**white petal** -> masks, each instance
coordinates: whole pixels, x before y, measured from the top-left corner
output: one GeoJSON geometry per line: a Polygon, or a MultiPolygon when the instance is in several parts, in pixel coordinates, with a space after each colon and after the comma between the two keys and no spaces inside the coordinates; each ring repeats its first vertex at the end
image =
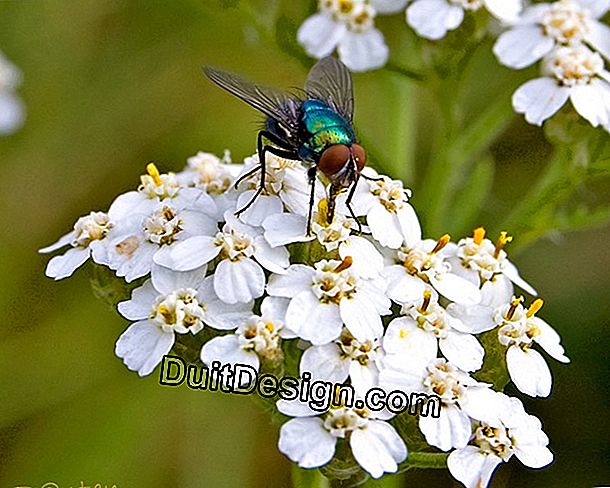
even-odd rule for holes
{"type": "Polygon", "coordinates": [[[564,354],[565,352],[564,348],[560,345],[561,339],[558,333],[547,323],[543,320],[537,317],[533,317],[532,319],[540,332],[540,334],[534,337],[534,341],[541,345],[548,354],[555,359],[566,364],[570,362],[569,358],[564,354]]]}
{"type": "Polygon", "coordinates": [[[330,16],[318,13],[306,19],[297,32],[297,40],[304,48],[309,56],[320,58],[330,55],[346,32],[346,28],[344,24],[334,22],[330,16]]]}
{"type": "Polygon", "coordinates": [[[516,112],[525,114],[525,118],[530,124],[541,125],[543,121],[554,114],[562,107],[569,97],[570,92],[570,88],[563,86],[558,86],[555,80],[548,77],[544,77],[528,81],[516,90],[513,95],[512,100],[513,106],[516,112]]]}
{"type": "Polygon", "coordinates": [[[159,293],[154,287],[152,281],[148,280],[141,286],[136,288],[132,291],[130,300],[120,302],[117,307],[119,312],[126,318],[130,320],[140,320],[146,318],[151,312],[152,306],[159,293]]]}
{"type": "Polygon", "coordinates": [[[420,36],[428,39],[437,40],[445,36],[448,30],[452,30],[458,27],[462,23],[464,12],[459,6],[452,5],[445,0],[416,0],[407,10],[407,22],[420,36]]]}
{"type": "Polygon", "coordinates": [[[93,241],[89,244],[91,259],[97,264],[101,264],[108,267],[110,260],[108,249],[108,241],[105,239],[101,240],[97,240],[93,241]]]}
{"type": "MultiPolygon", "coordinates": [[[[202,212],[208,218],[205,225],[209,225],[207,223],[210,219],[215,220],[219,210],[214,200],[211,196],[197,188],[181,188],[178,195],[170,201],[177,208],[186,210],[191,215],[198,214],[201,216],[202,212]],[[194,210],[191,214],[190,210],[194,210]]],[[[208,227],[212,232],[213,235],[218,230],[208,227]]],[[[204,225],[203,222],[199,225],[204,225]]]]}
{"type": "Polygon", "coordinates": [[[345,33],[339,43],[338,48],[339,57],[350,70],[356,72],[365,71],[382,67],[386,62],[388,58],[389,50],[380,31],[374,28],[371,28],[364,32],[353,32],[349,31],[345,33]]]}
{"type": "MultiPolygon", "coordinates": [[[[246,224],[254,226],[260,226],[267,217],[274,214],[280,214],[282,211],[282,203],[279,197],[274,195],[259,195],[253,203],[244,212],[240,214],[239,219],[246,224]]],[[[237,201],[237,208],[239,209],[244,207],[251,199],[255,195],[255,190],[248,190],[241,194],[237,201]]]]}
{"type": "Polygon", "coordinates": [[[262,268],[254,261],[250,259],[242,259],[238,261],[223,260],[219,263],[214,274],[214,289],[219,298],[226,303],[231,304],[248,302],[263,295],[265,284],[265,275],[262,268]]]}
{"type": "Polygon", "coordinates": [[[295,417],[315,417],[321,414],[310,408],[308,404],[297,399],[293,400],[285,400],[281,399],[276,402],[276,404],[278,411],[285,415],[295,417]]]}
{"type": "Polygon", "coordinates": [[[207,266],[203,266],[189,271],[179,272],[157,265],[153,265],[151,271],[151,276],[155,289],[164,294],[168,294],[181,288],[192,288],[197,289],[203,281],[207,270],[207,266]]]}
{"type": "Polygon", "coordinates": [[[342,321],[356,339],[360,341],[372,340],[383,336],[383,327],[380,316],[371,302],[361,293],[357,293],[351,298],[343,298],[340,303],[340,313],[342,321]]]}
{"type": "Polygon", "coordinates": [[[490,13],[501,20],[508,22],[514,22],[518,19],[518,15],[522,9],[522,4],[521,0],[483,0],[490,13]]]}
{"type": "Polygon", "coordinates": [[[130,191],[116,197],[114,201],[111,204],[107,214],[112,221],[118,221],[142,211],[144,203],[149,203],[153,201],[146,202],[147,199],[143,196],[143,194],[137,191],[130,191]]]}
{"type": "Polygon", "coordinates": [[[306,236],[307,225],[307,221],[306,217],[299,215],[290,213],[280,213],[271,215],[264,220],[262,225],[265,230],[264,236],[268,243],[273,247],[287,244],[295,242],[303,242],[311,240],[315,238],[313,235],[309,237],[306,236]]]}
{"type": "Polygon", "coordinates": [[[590,45],[608,59],[610,59],[610,27],[596,20],[589,20],[588,24],[589,30],[586,39],[590,45]]]}
{"type": "Polygon", "coordinates": [[[10,134],[16,131],[22,126],[25,119],[25,108],[23,102],[17,97],[9,93],[0,93],[0,134],[10,134]]]}
{"type": "Polygon", "coordinates": [[[310,468],[322,466],[329,462],[333,458],[337,438],[333,436],[324,428],[322,419],[315,417],[313,418],[299,418],[293,419],[282,425],[280,432],[280,437],[278,445],[278,449],[289,458],[303,468],[310,468]]]}
{"type": "Polygon", "coordinates": [[[290,266],[285,274],[279,275],[272,275],[267,286],[267,292],[271,295],[290,298],[302,291],[311,290],[314,269],[308,266],[300,264],[295,264],[290,266]]]}
{"type": "Polygon", "coordinates": [[[353,431],[350,440],[350,444],[354,457],[361,467],[369,473],[374,478],[378,478],[382,476],[384,472],[396,472],[398,468],[397,463],[401,462],[407,457],[407,450],[403,441],[391,425],[385,422],[376,420],[371,420],[367,423],[365,428],[353,431]]]}
{"type": "Polygon", "coordinates": [[[329,303],[324,304],[320,302],[310,290],[297,294],[291,301],[286,314],[286,323],[287,327],[295,332],[302,338],[311,342],[315,345],[322,345],[330,342],[339,337],[342,327],[342,322],[339,311],[339,307],[335,304],[329,303]]]}
{"type": "Polygon", "coordinates": [[[453,477],[462,483],[467,488],[486,488],[496,467],[502,462],[500,458],[494,455],[483,454],[476,446],[466,446],[465,448],[456,450],[451,453],[447,460],[448,469],[453,477]]]}
{"type": "Polygon", "coordinates": [[[74,231],[72,231],[62,236],[59,240],[52,244],[46,247],[39,249],[38,253],[44,254],[52,252],[70,244],[75,235],[74,231]]]}
{"type": "Polygon", "coordinates": [[[253,366],[257,371],[259,368],[259,359],[257,354],[253,351],[246,351],[240,345],[238,336],[233,334],[213,338],[203,345],[200,356],[202,362],[209,366],[214,361],[218,361],[222,364],[243,364],[253,366]]]}
{"type": "Polygon", "coordinates": [[[367,215],[367,221],[374,239],[378,241],[383,246],[395,249],[399,248],[403,243],[404,238],[395,215],[387,211],[380,203],[376,202],[371,208],[367,215]]]}
{"type": "Polygon", "coordinates": [[[414,358],[410,358],[407,362],[404,356],[397,354],[388,354],[383,359],[383,364],[379,376],[379,385],[386,391],[391,391],[398,390],[409,394],[415,392],[421,392],[423,388],[422,379],[426,372],[427,361],[414,360],[414,358]]]}
{"type": "Polygon", "coordinates": [[[494,427],[501,427],[503,415],[506,410],[506,404],[502,395],[487,387],[468,386],[459,401],[460,408],[471,418],[485,423],[494,427]]]}
{"type": "Polygon", "coordinates": [[[603,102],[604,96],[605,82],[598,80],[592,80],[588,85],[576,85],[570,88],[570,99],[574,107],[579,114],[595,127],[599,125],[605,126],[610,122],[609,118],[610,112],[603,102]]]}
{"type": "Polygon", "coordinates": [[[477,339],[472,335],[449,330],[446,338],[439,340],[440,350],[447,359],[466,372],[476,371],[480,369],[483,363],[485,351],[477,339]]]}
{"type": "Polygon", "coordinates": [[[351,383],[355,390],[357,395],[361,395],[363,396],[372,388],[378,384],[379,374],[379,370],[373,361],[369,361],[368,365],[364,365],[357,361],[349,361],[349,375],[351,383]]]}
{"type": "Polygon", "coordinates": [[[453,448],[462,448],[467,445],[471,434],[471,423],[469,417],[457,407],[453,405],[443,405],[441,408],[440,417],[436,418],[430,415],[426,416],[420,416],[419,421],[419,426],[421,431],[424,435],[427,443],[440,449],[445,452],[453,448]]]}
{"type": "Polygon", "coordinates": [[[45,272],[46,276],[58,280],[71,276],[76,269],[86,262],[89,257],[89,248],[71,248],[63,255],[53,257],[48,263],[45,272]]]}
{"type": "Polygon", "coordinates": [[[150,322],[146,321],[140,321],[131,325],[119,338],[116,344],[115,350],[115,354],[120,357],[128,368],[133,371],[137,371],[140,376],[145,376],[151,373],[154,369],[161,361],[164,355],[168,354],[174,343],[174,333],[164,333],[161,328],[150,322]]]}
{"type": "Polygon", "coordinates": [[[406,245],[410,247],[415,246],[420,240],[421,242],[422,234],[421,227],[416,213],[412,206],[408,204],[404,204],[403,208],[396,212],[396,216],[406,245]]]}
{"type": "MultiPolygon", "coordinates": [[[[218,231],[218,226],[215,220],[200,211],[190,210],[183,210],[179,213],[182,224],[183,232],[179,235],[180,239],[186,239],[187,237],[200,235],[215,236],[218,231]]],[[[198,189],[197,191],[200,195],[204,195],[209,198],[208,194],[201,193],[198,189]]],[[[196,190],[190,188],[186,189],[187,190],[196,190]]]]}
{"type": "Polygon", "coordinates": [[[501,34],[493,47],[493,51],[500,63],[511,68],[520,69],[527,67],[540,59],[552,49],[554,45],[554,40],[550,37],[545,36],[540,26],[528,24],[516,27],[501,34]]]}
{"type": "Polygon", "coordinates": [[[478,304],[481,300],[481,296],[480,291],[476,285],[465,279],[451,273],[445,273],[436,277],[430,277],[430,282],[438,292],[446,298],[457,303],[472,305],[478,304]]]}
{"type": "Polygon", "coordinates": [[[594,18],[598,18],[605,14],[610,8],[610,0],[576,0],[580,5],[587,10],[590,15],[594,18]]]}
{"type": "Polygon", "coordinates": [[[317,379],[321,379],[335,383],[342,383],[348,378],[351,360],[347,357],[341,357],[339,348],[335,343],[332,343],[320,346],[313,346],[307,349],[302,355],[299,368],[301,378],[305,372],[311,373],[313,380],[317,379]]]}
{"type": "Polygon", "coordinates": [[[419,327],[413,319],[409,317],[400,317],[392,320],[388,326],[383,339],[383,347],[386,352],[399,355],[407,361],[413,357],[417,357],[427,362],[433,359],[437,356],[438,346],[438,341],[434,335],[425,331],[419,327]]]}
{"type": "Polygon", "coordinates": [[[121,256],[117,261],[118,267],[117,272],[117,276],[123,276],[128,283],[149,273],[153,262],[153,258],[155,254],[159,249],[157,245],[143,240],[139,240],[137,246],[138,246],[135,252],[129,256],[125,257],[121,256]]]}
{"type": "Polygon", "coordinates": [[[284,246],[272,247],[270,246],[263,236],[257,236],[254,241],[254,245],[255,249],[254,254],[254,258],[266,269],[272,272],[281,274],[285,273],[290,264],[289,259],[289,252],[284,246]]]}
{"type": "Polygon", "coordinates": [[[529,445],[523,446],[517,445],[515,448],[515,454],[520,461],[525,465],[531,468],[541,468],[550,464],[553,460],[553,454],[546,446],[538,445],[529,445]]]}
{"type": "Polygon", "coordinates": [[[350,236],[348,240],[344,241],[339,248],[339,253],[342,259],[350,255],[353,259],[352,269],[360,276],[364,278],[373,278],[378,275],[383,271],[383,257],[371,242],[362,237],[356,236],[350,236]]]}
{"type": "MultiPolygon", "coordinates": [[[[520,276],[518,271],[515,265],[509,261],[507,259],[504,263],[502,272],[516,285],[528,293],[532,295],[536,296],[537,294],[536,290],[530,285],[520,276]]],[[[508,300],[504,300],[504,303],[508,302],[510,299],[508,300]]]]}
{"type": "Polygon", "coordinates": [[[398,265],[392,265],[384,269],[383,276],[388,280],[387,294],[389,298],[398,303],[404,303],[414,301],[421,297],[427,287],[424,281],[417,277],[409,275],[404,266],[398,265]]]}
{"type": "Polygon", "coordinates": [[[286,298],[267,296],[263,301],[261,305],[261,315],[264,320],[278,321],[284,323],[285,319],[287,308],[290,302],[290,300],[286,298]]]}
{"type": "Polygon", "coordinates": [[[523,351],[519,346],[510,346],[507,351],[506,358],[508,370],[512,381],[521,392],[534,397],[546,397],[550,394],[552,382],[551,372],[545,360],[537,351],[530,349],[523,351]]]}
{"type": "Polygon", "coordinates": [[[245,323],[252,314],[253,302],[236,303],[229,306],[218,298],[214,289],[214,277],[210,276],[205,279],[203,283],[199,288],[197,296],[200,303],[204,304],[206,312],[203,321],[208,325],[213,328],[221,330],[229,330],[234,329],[245,323]]]}
{"type": "Polygon", "coordinates": [[[162,266],[173,269],[177,271],[188,271],[206,264],[213,260],[219,253],[222,247],[213,245],[214,237],[206,236],[196,236],[187,239],[184,241],[176,243],[169,247],[170,251],[161,255],[155,259],[156,263],[162,266]]]}

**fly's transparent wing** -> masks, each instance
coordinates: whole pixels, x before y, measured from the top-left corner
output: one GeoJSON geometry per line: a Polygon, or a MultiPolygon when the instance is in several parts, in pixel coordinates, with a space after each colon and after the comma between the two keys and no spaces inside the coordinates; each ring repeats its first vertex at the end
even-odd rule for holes
{"type": "Polygon", "coordinates": [[[339,60],[329,55],[317,62],[312,68],[308,75],[305,85],[305,91],[308,96],[330,102],[334,105],[338,112],[351,122],[353,118],[353,92],[351,75],[347,67],[339,60]]]}
{"type": "Polygon", "coordinates": [[[257,85],[246,80],[238,76],[212,67],[207,66],[202,69],[206,76],[217,85],[231,93],[269,117],[275,119],[287,129],[292,132],[297,130],[298,126],[298,118],[296,112],[297,100],[289,95],[274,89],[257,85]]]}

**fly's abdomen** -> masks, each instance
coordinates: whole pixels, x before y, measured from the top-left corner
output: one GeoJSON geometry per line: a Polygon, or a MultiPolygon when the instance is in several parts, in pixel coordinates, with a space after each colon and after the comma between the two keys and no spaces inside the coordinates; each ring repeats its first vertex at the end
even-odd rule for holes
{"type": "Polygon", "coordinates": [[[302,112],[302,123],[308,134],[300,151],[301,158],[308,160],[315,160],[318,155],[327,147],[334,144],[351,144],[354,140],[354,134],[351,125],[338,113],[334,110],[326,103],[320,100],[308,100],[303,103],[302,112]]]}

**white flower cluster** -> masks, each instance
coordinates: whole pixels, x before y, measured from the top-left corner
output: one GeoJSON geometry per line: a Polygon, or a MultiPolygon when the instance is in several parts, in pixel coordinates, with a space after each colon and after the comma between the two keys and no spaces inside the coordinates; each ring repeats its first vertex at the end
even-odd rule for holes
{"type": "MultiPolygon", "coordinates": [[[[600,126],[610,132],[610,73],[605,69],[604,60],[610,58],[610,28],[598,20],[610,9],[608,0],[558,0],[552,3],[537,3],[523,9],[521,0],[412,0],[406,11],[407,23],[422,37],[432,40],[439,40],[462,23],[465,12],[484,8],[495,18],[510,28],[499,36],[493,50],[501,64],[514,69],[524,68],[542,59],[542,77],[527,82],[513,94],[514,111],[524,114],[529,123],[538,125],[558,111],[569,99],[577,112],[595,127],[600,126]]],[[[353,71],[364,71],[381,67],[388,61],[388,48],[380,31],[375,28],[374,19],[377,13],[385,14],[397,12],[405,7],[409,0],[319,0],[319,11],[304,22],[298,33],[298,41],[312,57],[322,58],[337,49],[340,59],[353,71]]]]}
{"type": "Polygon", "coordinates": [[[598,20],[610,7],[610,3],[605,0],[558,0],[552,3],[538,3],[526,8],[512,28],[501,35],[494,46],[494,52],[501,63],[511,68],[522,69],[542,59],[542,77],[526,82],[513,94],[513,106],[518,113],[523,113],[529,123],[540,125],[559,110],[569,99],[577,112],[595,127],[601,126],[610,132],[610,74],[604,67],[604,57],[610,60],[610,28],[598,20]]]}
{"type": "MultiPolygon", "coordinates": [[[[549,396],[552,375],[537,346],[559,361],[568,362],[556,331],[536,315],[543,303],[537,298],[525,309],[522,297],[514,297],[514,284],[532,296],[537,292],[521,278],[504,249],[511,239],[503,231],[495,243],[486,238],[482,228],[454,244],[448,235],[424,240],[416,213],[409,203],[410,192],[399,182],[366,167],[353,198],[353,211],[360,225],[347,213],[344,200],[337,202],[338,213],[330,220],[324,186],[317,182],[317,211],[313,212],[312,235],[306,235],[309,196],[306,169],[301,163],[268,155],[266,186],[261,197],[237,219],[233,213],[251,198],[259,182],[257,157],[247,158],[245,164],[232,164],[209,153],[197,153],[182,172],[162,174],[150,163],[138,189],[118,196],[107,212],[92,212],[77,221],[73,230],[42,253],[69,246],[67,253],[51,258],[46,273],[57,280],[68,276],[89,258],[111,269],[128,282],[140,279],[129,300],[119,303],[118,311],[132,323],[116,342],[116,355],[141,376],[150,374],[184,333],[198,338],[202,363],[247,364],[258,370],[268,364],[282,364],[289,341],[297,345],[299,369],[316,380],[351,384],[360,398],[372,388],[438,395],[441,401],[440,418],[419,416],[419,428],[428,445],[450,454],[447,463],[452,474],[467,487],[485,487],[495,466],[515,455],[527,466],[542,467],[553,460],[539,420],[525,412],[520,401],[493,390],[493,385],[474,379],[483,368],[486,351],[479,339],[484,332],[491,347],[505,351],[508,372],[515,386],[528,396],[549,396]]],[[[278,449],[303,468],[321,467],[332,460],[339,442],[347,442],[356,462],[374,478],[393,471],[407,458],[407,447],[399,431],[389,422],[396,413],[335,405],[321,413],[298,401],[278,400],[278,411],[294,418],[282,425],[278,449]]]]}
{"type": "MultiPolygon", "coordinates": [[[[377,14],[391,14],[404,10],[410,0],[319,0],[319,12],[308,18],[299,29],[297,39],[311,57],[321,58],[331,54],[336,48],[342,61],[353,71],[364,71],[378,68],[384,65],[388,58],[388,48],[381,33],[374,25],[374,20],[377,14]]],[[[485,8],[496,18],[504,22],[515,21],[522,7],[521,0],[412,0],[406,11],[406,22],[422,37],[433,40],[441,39],[451,30],[455,29],[462,23],[465,11],[474,11],[485,8]]]]}
{"type": "Polygon", "coordinates": [[[21,82],[22,75],[20,70],[0,53],[0,135],[11,134],[20,128],[23,123],[25,116],[25,110],[22,102],[15,92],[21,82]]]}

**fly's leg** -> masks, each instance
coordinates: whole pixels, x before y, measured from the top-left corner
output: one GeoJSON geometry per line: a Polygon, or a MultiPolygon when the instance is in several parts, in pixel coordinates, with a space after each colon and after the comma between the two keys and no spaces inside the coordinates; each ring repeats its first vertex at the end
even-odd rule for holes
{"type": "Polygon", "coordinates": [[[257,139],[257,151],[259,158],[260,165],[242,176],[238,182],[251,175],[260,170],[261,172],[261,176],[260,185],[251,199],[241,208],[236,211],[234,215],[238,216],[250,207],[262,192],[265,188],[266,168],[266,151],[280,157],[293,160],[300,160],[298,154],[294,151],[263,144],[263,137],[269,140],[273,143],[285,147],[285,143],[268,131],[259,131],[257,139]]]}
{"type": "Polygon", "coordinates": [[[383,179],[384,178],[380,176],[378,177],[370,177],[364,174],[360,173],[360,176],[365,179],[371,181],[382,181],[383,179]]]}
{"type": "MultiPolygon", "coordinates": [[[[357,224],[359,233],[362,233],[362,227],[360,222],[357,218],[355,214],[351,205],[351,202],[355,193],[356,188],[359,178],[357,177],[349,191],[346,201],[346,205],[349,211],[350,215],[355,221],[357,224]]],[[[363,174],[359,176],[364,176],[363,174]]]]}
{"type": "Polygon", "coordinates": [[[314,205],[315,189],[315,185],[317,169],[314,165],[307,172],[308,177],[310,186],[310,191],[309,206],[307,222],[307,231],[306,235],[308,238],[311,234],[311,228],[312,210],[314,205]]]}
{"type": "Polygon", "coordinates": [[[260,164],[244,174],[237,179],[233,185],[235,190],[237,190],[239,186],[243,181],[262,169],[260,164]]]}

